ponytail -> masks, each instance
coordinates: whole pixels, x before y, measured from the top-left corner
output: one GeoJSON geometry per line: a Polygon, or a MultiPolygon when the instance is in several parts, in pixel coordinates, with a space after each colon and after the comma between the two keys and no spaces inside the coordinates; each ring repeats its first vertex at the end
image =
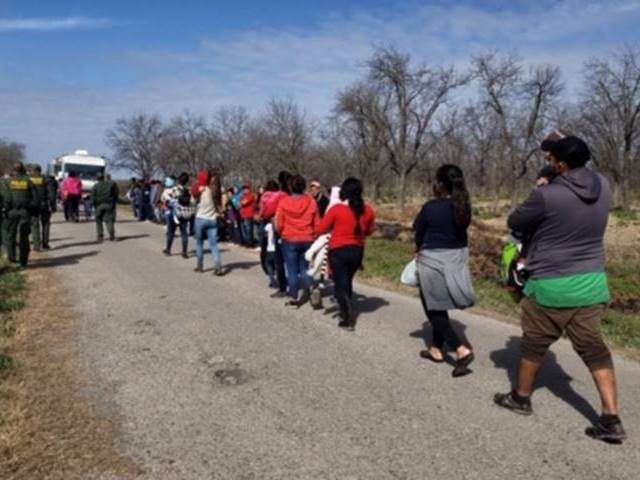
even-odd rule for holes
{"type": "Polygon", "coordinates": [[[356,218],[355,234],[358,236],[362,236],[362,228],[360,224],[360,219],[364,213],[365,207],[364,201],[362,197],[363,191],[362,181],[353,177],[348,177],[343,183],[340,189],[340,199],[343,201],[347,201],[349,206],[356,218]]]}
{"type": "Polygon", "coordinates": [[[436,173],[436,178],[439,183],[450,196],[454,207],[454,217],[457,224],[465,227],[470,223],[471,217],[471,211],[470,196],[466,187],[462,170],[458,166],[447,164],[439,167],[436,173]]]}

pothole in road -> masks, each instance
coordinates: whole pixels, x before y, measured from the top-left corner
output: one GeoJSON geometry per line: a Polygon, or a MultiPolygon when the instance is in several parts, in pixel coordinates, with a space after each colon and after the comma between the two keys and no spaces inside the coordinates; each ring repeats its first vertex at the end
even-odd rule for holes
{"type": "Polygon", "coordinates": [[[236,386],[241,385],[250,380],[251,376],[246,370],[240,367],[240,360],[231,361],[226,359],[221,355],[215,356],[203,355],[200,360],[206,365],[213,369],[213,378],[216,383],[223,386],[236,386]]]}
{"type": "Polygon", "coordinates": [[[214,372],[214,377],[218,383],[224,386],[234,386],[241,385],[245,383],[249,380],[249,374],[244,370],[236,366],[231,368],[223,368],[219,369],[214,372]]]}

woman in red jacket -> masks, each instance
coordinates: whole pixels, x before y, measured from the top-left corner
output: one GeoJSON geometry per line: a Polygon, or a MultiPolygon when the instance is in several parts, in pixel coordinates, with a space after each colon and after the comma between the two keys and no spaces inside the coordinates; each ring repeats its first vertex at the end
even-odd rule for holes
{"type": "Polygon", "coordinates": [[[255,246],[254,233],[254,218],[257,213],[257,198],[249,184],[244,184],[240,204],[240,214],[242,222],[242,236],[246,247],[252,248],[255,246]]]}
{"type": "Polygon", "coordinates": [[[340,199],[345,203],[336,205],[329,209],[322,220],[318,229],[318,234],[331,233],[329,244],[329,263],[332,272],[334,284],[334,294],[339,304],[341,320],[338,326],[353,332],[355,328],[355,318],[353,314],[352,300],[353,292],[353,277],[362,264],[364,253],[365,239],[375,230],[375,211],[370,205],[364,203],[362,182],[356,178],[350,177],[343,182],[340,192],[340,199]]]}
{"type": "Polygon", "coordinates": [[[282,240],[282,250],[287,273],[288,293],[291,298],[286,304],[298,307],[309,299],[311,286],[313,281],[307,272],[308,263],[304,255],[315,238],[317,225],[319,218],[318,206],[314,198],[305,194],[306,180],[301,175],[296,175],[291,178],[290,183],[291,194],[284,197],[279,201],[275,217],[275,226],[282,240]],[[301,280],[304,294],[298,299],[301,280]]]}

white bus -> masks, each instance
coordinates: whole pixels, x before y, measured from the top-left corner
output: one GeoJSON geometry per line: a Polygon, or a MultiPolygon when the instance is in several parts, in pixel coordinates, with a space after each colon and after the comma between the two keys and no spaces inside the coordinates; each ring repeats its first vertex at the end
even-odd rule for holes
{"type": "Polygon", "coordinates": [[[98,173],[105,173],[106,165],[106,161],[103,157],[91,155],[85,150],[76,150],[75,152],[58,157],[48,166],[48,173],[54,176],[59,183],[67,176],[69,172],[75,172],[82,182],[83,192],[89,192],[96,182],[98,173]]]}

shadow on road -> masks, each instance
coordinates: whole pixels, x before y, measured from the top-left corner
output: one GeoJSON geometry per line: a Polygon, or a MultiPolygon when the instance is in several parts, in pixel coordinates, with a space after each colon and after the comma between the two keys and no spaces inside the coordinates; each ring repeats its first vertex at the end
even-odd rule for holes
{"type": "MultiPolygon", "coordinates": [[[[433,342],[433,331],[429,321],[424,321],[422,329],[414,331],[409,334],[411,337],[421,339],[424,343],[425,348],[428,348],[433,342]]],[[[466,330],[466,325],[450,317],[450,321],[453,329],[458,336],[461,342],[468,347],[471,348],[471,344],[465,332],[466,330]]],[[[447,354],[448,348],[446,344],[443,352],[445,355],[445,362],[455,367],[455,360],[452,356],[447,354]]]]}
{"type": "Polygon", "coordinates": [[[57,242],[69,240],[73,240],[74,237],[61,237],[57,238],[50,238],[50,243],[53,242],[57,242]]]}
{"type": "MultiPolygon", "coordinates": [[[[571,384],[572,378],[557,362],[556,355],[550,350],[546,356],[537,378],[534,388],[547,388],[551,393],[571,406],[588,420],[593,423],[597,420],[599,415],[589,402],[574,389],[571,384]]],[[[490,353],[490,358],[494,363],[495,367],[506,370],[511,385],[515,385],[517,381],[519,356],[520,352],[520,338],[511,336],[507,342],[504,349],[494,351],[490,353]]]]}
{"type": "MultiPolygon", "coordinates": [[[[96,245],[97,242],[94,240],[92,241],[79,242],[69,243],[65,243],[55,247],[51,250],[60,250],[70,248],[96,245]]],[[[137,235],[134,235],[118,237],[116,239],[117,242],[129,240],[133,239],[144,238],[150,236],[147,234],[141,234],[137,235]]]]}
{"type": "MultiPolygon", "coordinates": [[[[356,323],[361,314],[372,313],[384,307],[389,305],[389,303],[386,299],[379,297],[368,297],[360,294],[354,293],[352,307],[353,305],[353,318],[356,323]]],[[[324,315],[337,314],[339,313],[339,306],[336,304],[329,307],[324,310],[324,315]]],[[[327,296],[323,294],[323,298],[327,296]]]]}
{"type": "Polygon", "coordinates": [[[85,241],[87,242],[83,242],[65,243],[60,245],[52,248],[53,249],[50,250],[55,251],[68,248],[79,247],[94,245],[96,244],[96,241],[85,241]]]}
{"type": "Polygon", "coordinates": [[[138,234],[138,235],[118,236],[116,236],[116,242],[120,242],[130,240],[144,238],[151,236],[148,234],[138,234]]]}
{"type": "Polygon", "coordinates": [[[117,219],[116,222],[116,224],[125,223],[144,223],[144,221],[142,221],[142,222],[136,219],[117,219]]]}
{"type": "MultiPolygon", "coordinates": [[[[223,267],[225,274],[232,272],[234,270],[247,270],[251,268],[260,264],[258,261],[243,261],[241,262],[233,262],[223,265],[223,267]]],[[[211,271],[214,269],[212,268],[204,271],[211,271]]]]}
{"type": "Polygon", "coordinates": [[[29,263],[29,269],[51,268],[59,266],[72,265],[79,263],[83,258],[90,257],[97,255],[99,252],[95,250],[83,253],[61,256],[42,258],[40,258],[29,263]]]}

